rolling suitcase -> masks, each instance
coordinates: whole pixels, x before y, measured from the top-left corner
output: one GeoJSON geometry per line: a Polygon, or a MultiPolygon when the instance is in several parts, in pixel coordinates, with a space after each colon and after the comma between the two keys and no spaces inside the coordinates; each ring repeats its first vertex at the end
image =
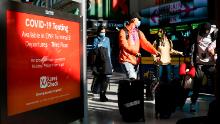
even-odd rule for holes
{"type": "Polygon", "coordinates": [[[155,91],[155,115],[157,119],[159,115],[160,118],[167,119],[165,118],[170,118],[171,114],[175,111],[176,105],[176,98],[175,89],[173,85],[171,84],[173,83],[167,83],[160,81],[158,86],[157,87],[155,91]]]}
{"type": "Polygon", "coordinates": [[[118,103],[119,111],[121,115],[123,120],[127,122],[138,122],[145,121],[144,116],[144,82],[140,80],[131,80],[133,81],[127,80],[121,80],[119,81],[118,94],[118,103]]]}
{"type": "Polygon", "coordinates": [[[188,96],[189,92],[189,90],[188,89],[184,89],[181,85],[181,81],[178,79],[174,79],[170,82],[166,82],[160,81],[158,86],[156,87],[155,94],[155,105],[156,117],[160,116],[160,118],[169,118],[174,111],[175,113],[176,107],[180,107],[182,109],[188,96]]]}

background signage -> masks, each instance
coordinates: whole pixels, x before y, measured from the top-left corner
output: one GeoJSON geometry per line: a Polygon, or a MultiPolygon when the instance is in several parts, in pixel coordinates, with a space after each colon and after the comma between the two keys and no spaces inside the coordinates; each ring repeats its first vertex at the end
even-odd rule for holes
{"type": "Polygon", "coordinates": [[[179,1],[152,7],[144,9],[140,11],[140,15],[144,17],[145,18],[141,21],[144,23],[146,23],[150,25],[151,26],[156,26],[162,24],[171,24],[183,22],[195,21],[208,18],[208,1],[206,0],[189,0],[186,2],[179,1]]]}

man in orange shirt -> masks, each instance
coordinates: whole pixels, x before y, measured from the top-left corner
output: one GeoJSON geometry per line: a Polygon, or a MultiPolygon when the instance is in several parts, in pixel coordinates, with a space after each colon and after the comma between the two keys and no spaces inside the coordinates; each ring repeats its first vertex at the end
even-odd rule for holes
{"type": "Polygon", "coordinates": [[[139,62],[138,60],[141,56],[140,51],[140,47],[149,52],[152,54],[157,55],[155,56],[159,55],[159,53],[153,46],[145,37],[145,36],[142,31],[138,30],[138,26],[139,27],[141,22],[140,21],[138,18],[134,17],[129,22],[129,24],[125,26],[125,28],[120,30],[119,35],[119,50],[120,48],[119,57],[119,62],[121,63],[122,67],[122,68],[128,77],[129,79],[134,80],[132,79],[137,79],[138,68],[139,62]]]}

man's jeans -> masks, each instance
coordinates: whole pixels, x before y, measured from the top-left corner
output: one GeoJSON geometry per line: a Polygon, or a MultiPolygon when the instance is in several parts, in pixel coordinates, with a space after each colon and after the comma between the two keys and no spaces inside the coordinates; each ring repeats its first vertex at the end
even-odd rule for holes
{"type": "Polygon", "coordinates": [[[127,77],[130,79],[137,79],[137,77],[139,69],[139,65],[134,65],[128,62],[124,62],[121,64],[122,70],[125,74],[126,72],[127,77]]]}

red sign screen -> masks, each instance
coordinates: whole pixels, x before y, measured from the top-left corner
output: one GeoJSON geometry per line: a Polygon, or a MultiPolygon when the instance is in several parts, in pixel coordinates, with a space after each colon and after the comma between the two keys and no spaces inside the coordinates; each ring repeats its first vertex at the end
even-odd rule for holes
{"type": "Polygon", "coordinates": [[[8,10],[7,13],[7,105],[8,114],[9,116],[18,114],[24,112],[61,102],[80,97],[80,27],[80,22],[69,21],[65,20],[41,16],[8,10]]]}

